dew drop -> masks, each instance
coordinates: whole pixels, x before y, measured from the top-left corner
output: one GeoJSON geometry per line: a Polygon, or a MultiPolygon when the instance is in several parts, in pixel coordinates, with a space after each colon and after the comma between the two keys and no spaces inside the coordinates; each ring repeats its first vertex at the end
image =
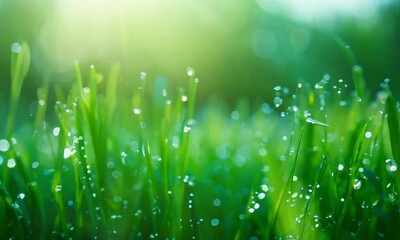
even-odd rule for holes
{"type": "Polygon", "coordinates": [[[306,122],[316,125],[323,126],[329,126],[328,124],[318,121],[309,117],[307,117],[306,122]]]}
{"type": "Polygon", "coordinates": [[[35,169],[39,167],[39,163],[40,162],[36,161],[32,163],[31,167],[34,169],[35,169]]]}
{"type": "Polygon", "coordinates": [[[183,132],[186,133],[188,133],[191,129],[192,128],[188,126],[184,126],[183,132]]]}
{"type": "Polygon", "coordinates": [[[11,51],[14,53],[19,53],[21,51],[22,47],[20,44],[21,43],[15,42],[11,45],[11,51]]]}
{"type": "Polygon", "coordinates": [[[62,186],[60,185],[56,185],[54,190],[56,191],[54,192],[60,192],[62,190],[62,186]]]}
{"type": "Polygon", "coordinates": [[[261,156],[266,156],[267,154],[267,150],[265,148],[261,148],[258,150],[258,154],[261,156]]]}
{"type": "Polygon", "coordinates": [[[147,75],[147,73],[145,72],[140,72],[140,75],[139,76],[141,80],[145,80],[147,75]]]}
{"type": "Polygon", "coordinates": [[[264,193],[259,193],[258,195],[258,199],[262,200],[263,199],[265,198],[266,194],[264,193]]]}
{"type": "Polygon", "coordinates": [[[72,152],[70,148],[65,148],[64,151],[64,155],[63,153],[64,159],[65,159],[69,158],[72,154],[72,152]]]}
{"type": "Polygon", "coordinates": [[[183,102],[186,102],[188,99],[189,98],[185,95],[184,94],[181,98],[182,103],[183,102]]]}
{"type": "Polygon", "coordinates": [[[213,201],[213,205],[217,207],[221,205],[221,203],[220,199],[214,199],[213,201]]]}
{"type": "Polygon", "coordinates": [[[135,108],[134,107],[133,112],[135,115],[139,115],[141,113],[141,109],[139,108],[135,108]]]}
{"type": "Polygon", "coordinates": [[[7,162],[7,167],[10,168],[14,168],[16,165],[16,163],[14,159],[9,159],[7,162]]]}
{"type": "Polygon", "coordinates": [[[391,159],[386,159],[385,161],[386,165],[386,169],[389,173],[393,173],[397,171],[397,162],[396,164],[395,160],[391,159]]]}
{"type": "Polygon", "coordinates": [[[356,190],[360,189],[362,185],[362,183],[360,179],[355,179],[353,184],[353,188],[356,190]]]}
{"type": "Polygon", "coordinates": [[[262,186],[261,184],[261,190],[265,192],[266,192],[270,189],[269,188],[267,185],[263,184],[262,186]]]}
{"type": "Polygon", "coordinates": [[[25,194],[24,193],[20,193],[19,195],[18,193],[18,196],[21,200],[25,198],[25,194]]]}
{"type": "Polygon", "coordinates": [[[369,139],[370,138],[372,137],[372,133],[369,131],[368,130],[365,134],[365,137],[369,139]]]}
{"type": "Polygon", "coordinates": [[[1,139],[0,142],[0,151],[5,152],[7,152],[9,150],[10,146],[9,142],[5,139],[1,139]]]}
{"type": "Polygon", "coordinates": [[[187,75],[190,77],[194,75],[195,73],[194,69],[192,67],[188,67],[186,70],[187,75]]]}
{"type": "Polygon", "coordinates": [[[341,171],[344,169],[344,165],[343,164],[339,164],[338,166],[338,170],[341,171]]]}
{"type": "Polygon", "coordinates": [[[274,98],[274,104],[276,108],[280,107],[282,105],[283,101],[281,98],[277,96],[277,97],[274,98]]]}
{"type": "Polygon", "coordinates": [[[219,219],[214,218],[214,219],[211,220],[211,225],[215,227],[219,225],[220,222],[219,219]]]}
{"type": "Polygon", "coordinates": [[[277,86],[275,87],[274,88],[275,91],[280,91],[282,89],[281,86],[277,86]]]}
{"type": "Polygon", "coordinates": [[[57,137],[58,135],[59,137],[60,132],[60,128],[59,127],[55,127],[53,130],[53,135],[57,137]]]}

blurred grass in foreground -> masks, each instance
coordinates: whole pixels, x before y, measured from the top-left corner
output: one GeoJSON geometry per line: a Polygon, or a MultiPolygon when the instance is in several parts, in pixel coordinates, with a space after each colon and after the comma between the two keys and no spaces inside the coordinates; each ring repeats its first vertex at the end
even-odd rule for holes
{"type": "Polygon", "coordinates": [[[232,111],[216,100],[194,112],[196,91],[199,80],[192,68],[188,68],[189,88],[168,89],[165,82],[159,80],[152,83],[143,72],[132,84],[130,96],[118,94],[120,65],[113,65],[106,78],[91,66],[87,79],[83,79],[79,63],[75,64],[76,82],[68,92],[47,82],[37,91],[37,108],[30,121],[13,126],[19,107],[20,91],[29,63],[29,50],[26,44],[14,45],[12,56],[12,92],[7,113],[1,120],[5,129],[1,129],[0,144],[0,239],[33,239],[83,238],[108,239],[274,239],[395,239],[400,238],[398,228],[400,222],[398,166],[400,137],[398,103],[391,93],[388,78],[384,81],[375,99],[368,99],[360,66],[353,67],[356,91],[349,91],[351,82],[325,75],[315,86],[300,81],[294,90],[281,85],[274,88],[276,94],[273,103],[264,103],[254,112],[244,99],[232,111]],[[49,93],[55,94],[57,101],[48,103],[49,93]]]}

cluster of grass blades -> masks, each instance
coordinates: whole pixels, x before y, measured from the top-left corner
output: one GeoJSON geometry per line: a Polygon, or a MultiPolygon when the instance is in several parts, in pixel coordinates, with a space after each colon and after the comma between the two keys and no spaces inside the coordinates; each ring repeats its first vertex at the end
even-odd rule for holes
{"type": "Polygon", "coordinates": [[[348,80],[332,80],[327,74],[317,84],[299,83],[296,89],[277,86],[273,104],[264,103],[254,111],[244,99],[233,110],[215,101],[194,112],[197,85],[199,81],[192,68],[188,68],[189,88],[170,91],[162,77],[153,82],[142,72],[136,81],[132,81],[132,93],[128,96],[119,94],[120,64],[112,65],[107,78],[97,72],[94,66],[90,67],[86,79],[78,63],[75,64],[76,80],[69,92],[55,84],[46,82],[37,90],[36,111],[30,123],[16,122],[22,84],[29,67],[29,49],[26,43],[13,45],[10,100],[0,137],[0,239],[9,239],[248,239],[398,239],[400,219],[399,195],[400,187],[397,165],[400,155],[399,105],[389,88],[389,80],[385,79],[375,99],[368,99],[361,67],[353,67],[355,91],[348,80]],[[49,95],[55,95],[55,100],[51,102],[49,95]]]}

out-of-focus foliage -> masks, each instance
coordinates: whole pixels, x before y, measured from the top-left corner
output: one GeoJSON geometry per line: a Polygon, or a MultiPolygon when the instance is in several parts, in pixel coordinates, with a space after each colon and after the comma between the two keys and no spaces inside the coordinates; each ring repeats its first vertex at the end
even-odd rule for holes
{"type": "MultiPolygon", "coordinates": [[[[179,0],[167,1],[112,1],[108,0],[66,1],[33,0],[29,1],[0,1],[0,56],[9,55],[9,46],[16,41],[27,40],[31,48],[34,65],[29,72],[31,88],[35,88],[44,79],[61,82],[70,82],[72,77],[73,61],[78,60],[85,65],[94,64],[101,68],[118,61],[122,63],[122,74],[126,80],[132,76],[137,76],[140,71],[146,71],[152,79],[162,73],[175,87],[183,84],[181,76],[187,66],[193,66],[197,71],[207,91],[200,91],[200,103],[206,100],[214,93],[233,103],[242,96],[255,100],[271,95],[271,86],[284,83],[292,87],[300,80],[316,82],[327,72],[333,78],[351,78],[351,70],[355,62],[367,69],[364,74],[371,86],[376,86],[386,77],[396,80],[400,78],[398,67],[400,52],[398,41],[400,37],[400,5],[394,1],[384,1],[378,5],[372,1],[359,1],[355,4],[339,1],[320,3],[313,1],[296,1],[302,6],[285,1],[280,2],[260,0],[232,3],[228,1],[187,1],[179,0]],[[344,47],[348,44],[350,51],[344,47]]],[[[0,61],[3,77],[9,68],[9,60],[3,57],[0,61]]],[[[1,89],[8,89],[8,79],[1,79],[1,89]]]]}

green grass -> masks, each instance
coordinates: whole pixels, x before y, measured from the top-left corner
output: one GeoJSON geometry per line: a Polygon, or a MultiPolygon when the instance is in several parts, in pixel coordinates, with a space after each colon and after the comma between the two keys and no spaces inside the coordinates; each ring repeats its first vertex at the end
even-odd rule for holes
{"type": "Polygon", "coordinates": [[[21,88],[29,66],[29,47],[24,43],[12,55],[10,102],[1,105],[7,113],[1,119],[3,127],[0,138],[0,239],[269,239],[400,239],[399,174],[397,167],[400,155],[399,105],[390,90],[388,79],[382,83],[382,90],[369,100],[361,67],[354,66],[353,81],[331,79],[326,74],[316,86],[301,82],[295,90],[277,86],[275,104],[264,103],[254,110],[244,99],[232,110],[218,100],[195,109],[197,87],[204,91],[193,69],[187,70],[188,88],[170,89],[161,81],[154,82],[143,73],[136,79],[121,79],[119,73],[121,66],[117,64],[111,67],[106,78],[93,67],[83,70],[75,63],[76,78],[69,91],[56,84],[45,81],[37,91],[36,112],[28,122],[16,121],[18,114],[27,115],[20,106],[21,88]],[[131,81],[132,90],[129,96],[119,94],[119,81],[131,81]]]}

